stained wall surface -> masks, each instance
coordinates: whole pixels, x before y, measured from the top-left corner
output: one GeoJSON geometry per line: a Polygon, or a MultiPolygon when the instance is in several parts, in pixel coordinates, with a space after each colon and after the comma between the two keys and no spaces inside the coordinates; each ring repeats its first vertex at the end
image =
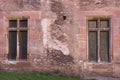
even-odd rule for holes
{"type": "MultiPolygon", "coordinates": [[[[0,0],[0,68],[1,70],[24,71],[34,71],[47,72],[60,73],[68,75],[81,76],[96,75],[109,76],[120,77],[120,35],[119,37],[120,31],[120,0],[0,0]],[[110,20],[110,39],[109,37],[110,43],[109,47],[110,55],[109,53],[110,58],[110,62],[90,62],[89,59],[89,47],[88,20],[94,18],[102,18],[109,18],[110,20]],[[28,30],[27,28],[28,33],[27,56],[27,60],[23,60],[19,59],[19,54],[18,54],[16,60],[12,60],[8,59],[9,51],[9,20],[14,19],[24,19],[24,18],[28,20],[28,30]]],[[[19,47],[19,44],[17,44],[17,47],[19,47]]],[[[17,51],[19,53],[19,48],[17,51]]]]}

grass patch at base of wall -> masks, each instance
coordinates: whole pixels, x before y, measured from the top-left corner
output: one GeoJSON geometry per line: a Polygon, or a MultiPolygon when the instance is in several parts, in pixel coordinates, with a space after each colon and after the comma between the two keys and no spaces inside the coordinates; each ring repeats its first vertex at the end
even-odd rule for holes
{"type": "Polygon", "coordinates": [[[0,72],[0,80],[86,80],[79,77],[67,77],[55,75],[48,74],[38,73],[23,73],[9,72],[0,72]]]}

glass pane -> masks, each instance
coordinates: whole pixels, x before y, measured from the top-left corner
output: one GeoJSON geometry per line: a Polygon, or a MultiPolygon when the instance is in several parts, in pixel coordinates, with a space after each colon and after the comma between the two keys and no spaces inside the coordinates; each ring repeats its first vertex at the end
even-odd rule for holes
{"type": "Polygon", "coordinates": [[[9,27],[13,28],[17,27],[17,20],[9,20],[9,27]]]}
{"type": "Polygon", "coordinates": [[[27,59],[27,31],[20,31],[19,37],[19,41],[20,51],[20,59],[27,59]]]}
{"type": "Polygon", "coordinates": [[[89,20],[88,25],[89,28],[97,28],[97,20],[89,20]]]}
{"type": "Polygon", "coordinates": [[[107,31],[105,32],[101,32],[100,35],[100,57],[101,61],[105,61],[108,62],[109,60],[109,32],[107,31]]]}
{"type": "Polygon", "coordinates": [[[109,27],[109,21],[107,20],[101,20],[100,23],[101,28],[105,28],[109,27]]]}
{"type": "Polygon", "coordinates": [[[20,20],[20,27],[27,27],[28,25],[28,21],[26,20],[20,20]]]}
{"type": "Polygon", "coordinates": [[[10,31],[9,34],[9,59],[16,59],[17,49],[17,32],[15,31],[10,31]]]}
{"type": "Polygon", "coordinates": [[[89,34],[89,60],[91,61],[95,61],[96,63],[98,58],[97,53],[97,32],[90,31],[89,34]]]}

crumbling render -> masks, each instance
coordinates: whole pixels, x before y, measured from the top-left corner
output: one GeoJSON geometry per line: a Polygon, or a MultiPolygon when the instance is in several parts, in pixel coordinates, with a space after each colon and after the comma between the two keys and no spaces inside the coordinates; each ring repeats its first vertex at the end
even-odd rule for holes
{"type": "Polygon", "coordinates": [[[59,50],[51,49],[53,50],[47,50],[47,55],[51,64],[54,65],[62,65],[67,64],[70,63],[68,64],[75,63],[73,61],[73,57],[70,55],[65,55],[59,50]]]}
{"type": "Polygon", "coordinates": [[[52,0],[54,1],[51,2],[51,11],[55,13],[57,16],[57,18],[54,23],[55,24],[62,26],[65,22],[67,18],[66,12],[65,12],[64,8],[65,8],[63,4],[61,2],[57,1],[52,0]]]}
{"type": "Polygon", "coordinates": [[[68,55],[70,54],[67,42],[68,38],[67,34],[64,32],[63,32],[61,28],[64,22],[65,19],[66,21],[66,15],[65,17],[63,11],[64,11],[62,7],[63,5],[59,2],[53,1],[51,5],[51,10],[53,14],[54,12],[57,16],[57,19],[53,18],[46,18],[42,19],[41,23],[43,34],[43,44],[46,49],[53,49],[60,50],[64,55],[68,55]],[[54,10],[55,8],[55,12],[54,10]]]}
{"type": "MultiPolygon", "coordinates": [[[[43,19],[41,22],[42,29],[43,33],[43,44],[46,49],[54,49],[62,51],[63,54],[65,55],[69,55],[69,50],[68,46],[66,42],[62,42],[54,38],[53,40],[51,34],[50,30],[51,26],[50,26],[52,22],[52,20],[50,19],[43,19]]],[[[63,35],[67,37],[67,36],[64,32],[63,35]]]]}

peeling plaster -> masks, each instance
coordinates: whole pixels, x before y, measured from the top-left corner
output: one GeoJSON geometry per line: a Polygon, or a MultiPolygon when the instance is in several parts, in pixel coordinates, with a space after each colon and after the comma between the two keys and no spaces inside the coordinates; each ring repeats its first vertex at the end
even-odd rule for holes
{"type": "MultiPolygon", "coordinates": [[[[60,41],[56,39],[52,39],[50,32],[50,25],[55,21],[52,19],[44,18],[46,19],[42,19],[41,23],[43,34],[43,44],[46,49],[54,49],[62,51],[64,55],[69,55],[70,54],[68,46],[66,42],[63,42],[63,43],[60,41]]],[[[66,33],[62,33],[66,36],[67,36],[66,33]]]]}

